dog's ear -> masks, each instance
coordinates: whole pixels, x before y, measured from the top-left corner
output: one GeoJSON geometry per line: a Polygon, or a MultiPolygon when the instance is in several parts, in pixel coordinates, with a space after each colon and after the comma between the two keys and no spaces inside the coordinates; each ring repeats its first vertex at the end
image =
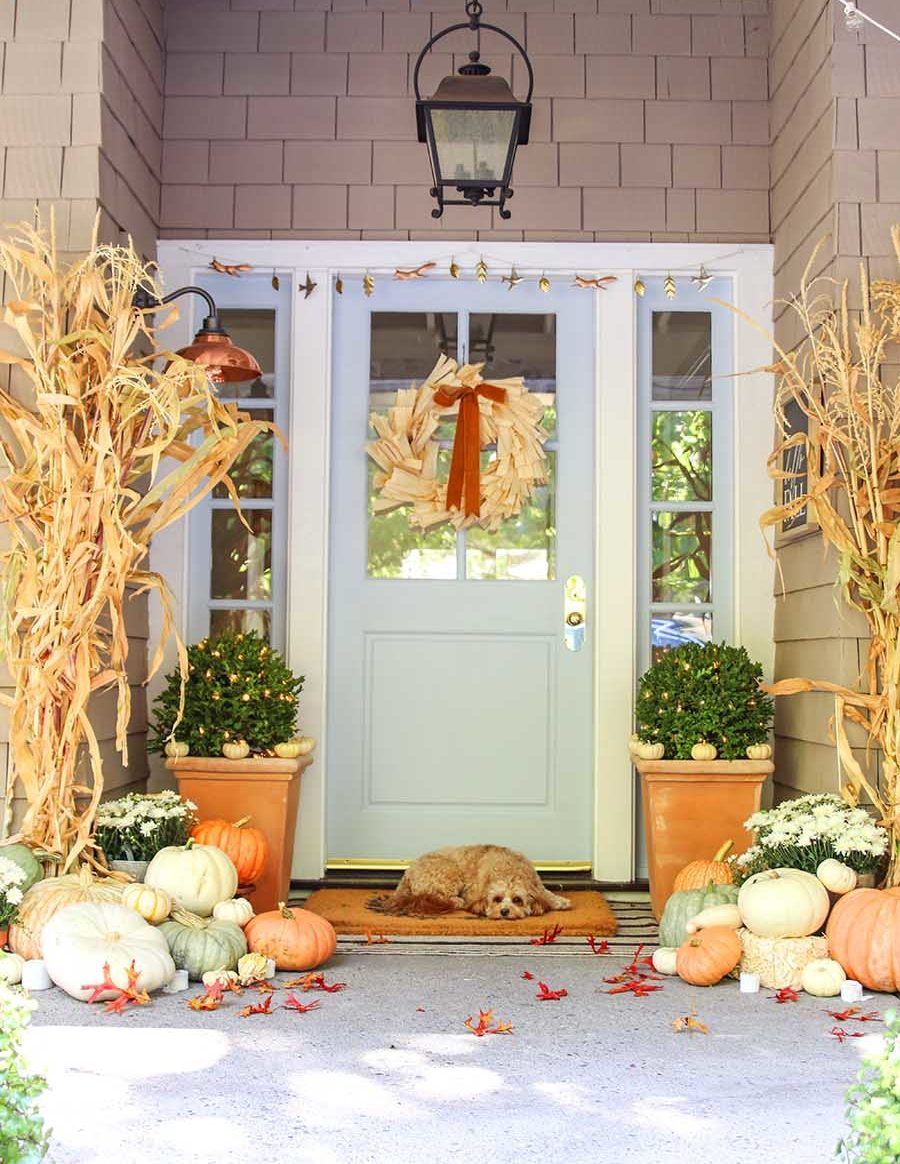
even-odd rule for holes
{"type": "Polygon", "coordinates": [[[487,909],[486,899],[482,898],[468,904],[466,908],[469,913],[480,916],[485,916],[487,909]]]}
{"type": "Polygon", "coordinates": [[[547,908],[543,899],[534,895],[529,895],[528,899],[531,916],[541,916],[547,912],[547,908]]]}

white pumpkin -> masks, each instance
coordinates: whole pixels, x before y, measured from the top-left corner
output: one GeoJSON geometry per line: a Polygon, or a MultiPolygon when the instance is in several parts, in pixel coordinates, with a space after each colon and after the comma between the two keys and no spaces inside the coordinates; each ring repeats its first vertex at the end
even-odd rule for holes
{"type": "Polygon", "coordinates": [[[747,758],[754,761],[765,761],[771,759],[772,753],[772,747],[767,743],[749,745],[746,750],[747,758]]]}
{"type": "Polygon", "coordinates": [[[4,982],[10,985],[15,985],[21,982],[23,966],[26,960],[16,953],[7,953],[0,951],[0,982],[4,982]]]}
{"type": "Polygon", "coordinates": [[[161,849],[152,859],[145,874],[143,884],[167,891],[172,899],[185,909],[202,917],[209,917],[218,903],[233,898],[238,885],[238,874],[230,858],[216,846],[197,844],[189,839],[185,846],[172,846],[161,849]]]}
{"type": "Polygon", "coordinates": [[[135,882],[125,886],[122,893],[122,904],[129,908],[134,910],[149,923],[154,925],[163,921],[170,914],[173,904],[171,896],[163,889],[155,888],[140,882],[135,882]]]}
{"type": "Polygon", "coordinates": [[[802,989],[808,994],[818,997],[834,997],[840,994],[843,983],[846,979],[846,974],[838,962],[829,958],[820,958],[809,962],[803,969],[800,980],[802,989]]]}
{"type": "Polygon", "coordinates": [[[244,898],[233,898],[216,904],[213,909],[212,915],[215,919],[232,922],[242,928],[255,916],[254,910],[250,902],[244,898]]]}
{"type": "Polygon", "coordinates": [[[297,738],[301,757],[309,754],[316,748],[316,742],[315,738],[308,736],[302,735],[297,738]]]}
{"type": "Polygon", "coordinates": [[[829,858],[822,861],[817,867],[816,876],[820,880],[827,890],[837,895],[843,895],[856,888],[858,881],[858,876],[855,870],[833,858],[829,858]]]}
{"type": "MultiPolygon", "coordinates": [[[[92,993],[88,987],[103,981],[104,965],[108,964],[111,981],[121,988],[128,986],[128,970],[133,962],[138,974],[136,989],[152,992],[167,984],[176,971],[164,934],[147,922],[134,910],[120,904],[88,903],[65,906],[44,927],[42,938],[43,957],[50,979],[73,998],[86,1001],[92,993]]],[[[107,989],[96,1000],[114,998],[115,992],[107,989]]]]}
{"type": "Polygon", "coordinates": [[[659,973],[667,975],[672,975],[676,974],[676,968],[677,948],[673,947],[659,947],[654,952],[651,958],[651,962],[654,969],[659,973]]]}
{"type": "Polygon", "coordinates": [[[164,750],[167,757],[172,758],[183,758],[189,755],[190,750],[189,745],[185,742],[171,739],[166,742],[164,750]]]}
{"type": "Polygon", "coordinates": [[[713,745],[705,741],[700,741],[692,747],[691,754],[692,759],[696,761],[710,761],[715,759],[717,755],[717,748],[713,745]]]}
{"type": "Polygon", "coordinates": [[[638,758],[646,760],[658,760],[663,758],[665,753],[664,744],[640,741],[635,746],[634,753],[638,758]]]}
{"type": "Polygon", "coordinates": [[[754,933],[762,937],[779,938],[803,937],[814,933],[821,928],[829,912],[830,904],[827,891],[819,879],[810,873],[790,868],[779,868],[760,872],[747,879],[739,890],[738,905],[744,925],[754,933]]]}
{"type": "Polygon", "coordinates": [[[298,758],[301,754],[301,745],[299,739],[294,739],[274,744],[274,752],[278,758],[291,759],[298,758]]]}
{"type": "Polygon", "coordinates": [[[249,756],[250,750],[249,745],[246,740],[241,739],[224,743],[222,747],[222,754],[227,758],[234,760],[240,760],[249,756]]]}

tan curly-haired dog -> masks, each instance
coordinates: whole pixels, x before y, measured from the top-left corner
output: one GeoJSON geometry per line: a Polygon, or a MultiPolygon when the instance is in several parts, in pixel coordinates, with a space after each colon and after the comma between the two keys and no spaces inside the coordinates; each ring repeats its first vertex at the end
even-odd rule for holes
{"type": "Polygon", "coordinates": [[[513,920],[571,908],[570,900],[553,893],[544,886],[531,864],[523,855],[508,848],[494,845],[470,845],[444,848],[418,857],[407,870],[392,895],[371,899],[369,907],[381,913],[410,916],[432,916],[458,910],[497,920],[513,920]]]}

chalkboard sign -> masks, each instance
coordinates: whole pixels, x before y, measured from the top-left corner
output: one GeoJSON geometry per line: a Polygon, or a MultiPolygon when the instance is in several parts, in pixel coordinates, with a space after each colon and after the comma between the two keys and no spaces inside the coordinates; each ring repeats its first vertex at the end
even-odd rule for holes
{"type": "MultiPolygon", "coordinates": [[[[807,451],[805,444],[800,443],[785,450],[782,459],[782,470],[791,475],[781,480],[781,504],[788,504],[808,491],[808,474],[807,451]]],[[[809,433],[809,418],[796,401],[792,398],[784,405],[785,438],[789,438],[799,432],[809,433]]],[[[782,533],[789,534],[805,528],[810,524],[809,506],[805,504],[801,509],[782,521],[782,533]]]]}

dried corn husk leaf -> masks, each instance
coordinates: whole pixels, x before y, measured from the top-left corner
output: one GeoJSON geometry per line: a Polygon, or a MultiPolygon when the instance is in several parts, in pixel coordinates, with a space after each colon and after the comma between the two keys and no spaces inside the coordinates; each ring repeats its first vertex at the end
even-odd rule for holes
{"type": "MultiPolygon", "coordinates": [[[[3,833],[7,832],[13,792],[20,789],[28,804],[20,836],[59,859],[50,871],[64,873],[82,860],[100,861],[92,851],[91,829],[103,787],[101,751],[87,713],[93,693],[113,688],[117,694],[116,746],[126,764],[130,695],[126,666],[129,646],[125,620],[126,604],[139,593],[154,592],[163,607],[162,637],[152,651],[151,672],[160,665],[163,644],[175,628],[166,580],[146,568],[151,537],[182,517],[220,481],[237,501],[228,472],[234,460],[266,426],[218,399],[201,368],[158,347],[152,314],[131,306],[139,286],[159,295],[152,269],[129,247],[94,244],[88,254],[66,266],[57,253],[52,222],[48,233],[24,224],[0,243],[0,264],[11,298],[4,315],[19,337],[22,353],[0,355],[28,379],[27,402],[0,388],[0,451],[6,473],[0,481],[0,517],[6,528],[7,546],[1,553],[0,643],[15,687],[10,716],[10,764],[3,833]],[[91,781],[80,773],[84,756],[91,781]]],[[[175,636],[181,668],[186,673],[186,651],[175,636]]]]}

